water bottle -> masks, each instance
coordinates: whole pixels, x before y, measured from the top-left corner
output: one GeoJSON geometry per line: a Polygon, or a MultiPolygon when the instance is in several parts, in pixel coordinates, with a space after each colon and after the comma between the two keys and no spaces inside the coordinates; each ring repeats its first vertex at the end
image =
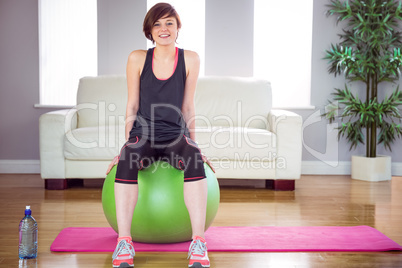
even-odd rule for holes
{"type": "Polygon", "coordinates": [[[36,220],[31,216],[31,211],[30,206],[26,206],[25,217],[20,221],[19,228],[19,259],[35,259],[37,256],[37,249],[38,229],[36,220]]]}

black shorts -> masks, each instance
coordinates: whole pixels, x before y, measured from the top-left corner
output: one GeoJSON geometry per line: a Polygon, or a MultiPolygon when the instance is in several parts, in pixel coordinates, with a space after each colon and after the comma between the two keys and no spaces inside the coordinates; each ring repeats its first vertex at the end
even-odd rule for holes
{"type": "Polygon", "coordinates": [[[194,141],[184,135],[183,136],[171,141],[158,142],[151,141],[137,136],[131,139],[125,144],[121,150],[119,161],[117,167],[115,182],[117,183],[130,184],[138,184],[138,171],[146,168],[156,161],[160,160],[168,162],[172,166],[184,172],[184,182],[195,181],[203,179],[206,177],[204,168],[204,164],[200,150],[194,141]]]}

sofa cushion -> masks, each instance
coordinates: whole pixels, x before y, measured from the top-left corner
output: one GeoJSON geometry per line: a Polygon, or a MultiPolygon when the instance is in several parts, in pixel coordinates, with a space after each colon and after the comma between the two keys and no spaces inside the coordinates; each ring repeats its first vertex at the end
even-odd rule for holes
{"type": "Polygon", "coordinates": [[[109,127],[90,127],[78,128],[68,132],[64,139],[64,155],[66,159],[73,160],[111,160],[118,154],[124,143],[124,129],[114,126],[109,127]]]}
{"type": "MultiPolygon", "coordinates": [[[[196,137],[200,148],[204,154],[213,161],[219,160],[250,161],[271,161],[276,158],[276,135],[270,131],[261,129],[236,127],[234,128],[218,127],[213,127],[209,128],[196,128],[196,137]]],[[[78,128],[68,132],[65,137],[64,144],[64,154],[67,160],[110,160],[117,155],[124,144],[123,128],[118,129],[116,126],[102,128],[94,127],[78,128]]]]}
{"type": "Polygon", "coordinates": [[[212,161],[220,160],[249,161],[271,161],[276,158],[276,135],[268,130],[252,128],[234,127],[235,128],[223,127],[212,127],[208,128],[196,128],[196,138],[202,152],[212,161]]]}
{"type": "Polygon", "coordinates": [[[268,129],[267,117],[272,105],[272,99],[271,86],[269,82],[265,80],[260,80],[253,78],[225,77],[199,77],[195,94],[196,125],[202,127],[208,126],[241,127],[268,129]]]}
{"type": "Polygon", "coordinates": [[[85,77],[80,79],[77,94],[78,127],[95,127],[99,125],[108,125],[110,120],[114,120],[116,122],[122,119],[124,120],[127,101],[127,84],[125,76],[119,76],[114,76],[85,77]]]}

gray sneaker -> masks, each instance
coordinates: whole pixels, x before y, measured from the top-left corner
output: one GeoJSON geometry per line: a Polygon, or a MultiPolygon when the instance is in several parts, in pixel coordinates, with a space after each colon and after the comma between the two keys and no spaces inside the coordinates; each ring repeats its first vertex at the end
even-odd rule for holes
{"type": "Polygon", "coordinates": [[[120,240],[119,240],[115,250],[112,257],[113,261],[113,267],[116,268],[129,268],[134,267],[133,259],[135,255],[135,252],[133,244],[131,240],[127,239],[122,239],[120,240]]]}
{"type": "Polygon", "coordinates": [[[190,244],[189,251],[188,255],[189,263],[188,267],[193,268],[201,268],[210,267],[210,262],[208,256],[207,249],[207,245],[205,239],[201,237],[197,236],[196,235],[193,239],[192,243],[190,244]]]}

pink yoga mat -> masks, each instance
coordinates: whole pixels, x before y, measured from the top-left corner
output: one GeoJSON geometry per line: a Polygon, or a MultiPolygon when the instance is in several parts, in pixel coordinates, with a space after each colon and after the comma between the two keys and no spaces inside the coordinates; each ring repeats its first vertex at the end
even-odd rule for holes
{"type": "MultiPolygon", "coordinates": [[[[289,227],[266,226],[261,226],[257,227],[210,227],[206,233],[206,238],[208,245],[208,251],[228,251],[269,252],[310,251],[381,251],[402,250],[401,246],[374,228],[367,226],[341,227],[321,226],[289,227]]],[[[117,240],[117,235],[112,228],[88,228],[81,227],[77,228],[66,228],[61,231],[51,246],[51,251],[74,252],[113,252],[115,248],[117,240]]],[[[190,242],[186,242],[170,244],[147,244],[134,242],[136,252],[156,251],[157,252],[187,252],[189,247],[190,242]]]]}

